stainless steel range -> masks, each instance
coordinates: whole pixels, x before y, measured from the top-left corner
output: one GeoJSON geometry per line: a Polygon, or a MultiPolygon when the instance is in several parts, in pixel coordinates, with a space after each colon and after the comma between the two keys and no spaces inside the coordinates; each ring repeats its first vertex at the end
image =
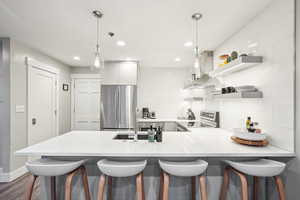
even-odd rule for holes
{"type": "Polygon", "coordinates": [[[219,128],[220,126],[219,112],[213,111],[201,111],[200,114],[200,126],[203,127],[219,128]]]}

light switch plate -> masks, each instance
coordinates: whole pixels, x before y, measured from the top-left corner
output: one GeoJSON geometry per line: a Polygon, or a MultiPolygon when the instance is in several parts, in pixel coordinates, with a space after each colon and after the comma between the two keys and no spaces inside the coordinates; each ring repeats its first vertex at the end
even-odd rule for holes
{"type": "Polygon", "coordinates": [[[23,105],[16,105],[16,113],[24,113],[25,111],[25,106],[23,105]]]}

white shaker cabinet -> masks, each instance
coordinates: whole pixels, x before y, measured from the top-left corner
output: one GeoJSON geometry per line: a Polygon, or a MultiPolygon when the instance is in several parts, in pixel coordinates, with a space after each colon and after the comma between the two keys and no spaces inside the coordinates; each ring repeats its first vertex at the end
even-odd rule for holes
{"type": "Polygon", "coordinates": [[[138,65],[136,62],[109,62],[105,64],[102,83],[105,84],[119,84],[136,85],[137,81],[137,77],[138,65]]]}

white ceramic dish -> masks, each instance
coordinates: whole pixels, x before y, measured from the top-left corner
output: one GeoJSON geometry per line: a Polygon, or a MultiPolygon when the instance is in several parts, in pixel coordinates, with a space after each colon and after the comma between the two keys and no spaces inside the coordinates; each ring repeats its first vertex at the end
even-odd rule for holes
{"type": "Polygon", "coordinates": [[[266,139],[266,134],[262,133],[253,133],[249,132],[245,129],[234,129],[234,133],[233,137],[234,136],[241,139],[245,140],[256,141],[261,141],[266,139]]]}

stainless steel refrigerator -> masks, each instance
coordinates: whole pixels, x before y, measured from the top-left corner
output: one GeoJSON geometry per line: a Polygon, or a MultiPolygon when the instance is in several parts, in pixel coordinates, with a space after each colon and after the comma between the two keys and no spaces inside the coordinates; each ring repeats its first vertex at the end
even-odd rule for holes
{"type": "Polygon", "coordinates": [[[136,117],[137,95],[137,90],[135,85],[101,85],[101,103],[100,129],[102,130],[135,129],[136,123],[136,117]]]}

